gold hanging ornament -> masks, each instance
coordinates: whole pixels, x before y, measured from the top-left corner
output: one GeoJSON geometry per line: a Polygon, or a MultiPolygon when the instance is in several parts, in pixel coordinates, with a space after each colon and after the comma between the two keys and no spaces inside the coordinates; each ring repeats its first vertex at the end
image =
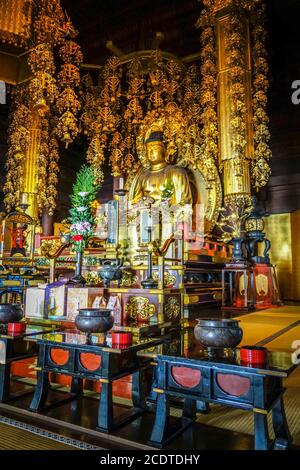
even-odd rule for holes
{"type": "Polygon", "coordinates": [[[8,170],[5,187],[5,203],[8,210],[18,205],[21,193],[24,187],[24,159],[30,140],[31,119],[36,111],[40,118],[39,131],[41,136],[35,162],[37,174],[37,203],[40,214],[45,207],[51,215],[55,209],[57,192],[59,151],[57,138],[67,146],[75,139],[79,132],[78,117],[81,107],[78,95],[78,89],[80,82],[79,66],[83,59],[83,55],[79,46],[74,40],[77,32],[71,22],[62,9],[59,0],[29,0],[32,7],[31,21],[33,26],[30,40],[33,44],[29,53],[28,62],[33,73],[33,79],[27,84],[16,87],[15,105],[12,111],[11,120],[7,166],[8,170]],[[57,75],[56,64],[61,66],[57,75]],[[24,133],[24,127],[29,130],[24,133]]]}
{"type": "Polygon", "coordinates": [[[97,168],[104,163],[104,158],[107,154],[112,174],[117,176],[122,174],[132,177],[139,167],[138,153],[143,160],[143,144],[139,143],[144,127],[152,122],[163,119],[165,137],[168,142],[168,153],[174,159],[175,153],[179,154],[178,164],[197,166],[199,158],[195,145],[199,143],[200,133],[196,131],[201,119],[200,92],[200,80],[197,67],[192,67],[186,71],[183,65],[178,61],[172,58],[164,57],[161,51],[154,51],[146,57],[136,57],[122,65],[120,59],[112,57],[108,60],[101,73],[100,85],[94,85],[89,74],[83,78],[85,97],[83,107],[82,124],[89,141],[87,156],[88,161],[97,168]],[[194,132],[189,131],[193,124],[194,132]],[[182,90],[185,98],[181,99],[182,90]]]}

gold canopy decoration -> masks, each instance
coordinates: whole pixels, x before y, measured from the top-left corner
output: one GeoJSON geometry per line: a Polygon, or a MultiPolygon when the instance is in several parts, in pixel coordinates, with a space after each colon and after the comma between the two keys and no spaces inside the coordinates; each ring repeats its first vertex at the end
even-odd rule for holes
{"type": "Polygon", "coordinates": [[[125,59],[115,57],[111,57],[101,71],[99,82],[96,86],[88,73],[83,79],[85,101],[82,116],[83,127],[89,141],[87,160],[94,168],[99,178],[103,178],[103,164],[107,155],[114,176],[122,175],[126,177],[126,188],[129,189],[132,182],[141,167],[146,169],[149,163],[146,157],[145,142],[153,130],[162,130],[165,145],[167,161],[172,164],[186,168],[202,177],[206,193],[205,197],[206,203],[205,217],[207,230],[211,231],[218,216],[218,209],[222,203],[222,189],[217,164],[217,119],[215,114],[213,119],[201,101],[203,94],[203,87],[200,82],[199,66],[195,64],[186,68],[178,58],[159,50],[139,51],[125,59]],[[204,140],[204,132],[212,139],[208,142],[204,140]],[[205,129],[201,130],[204,122],[205,129]]]}
{"type": "Polygon", "coordinates": [[[6,183],[4,187],[5,197],[5,204],[8,211],[20,204],[21,198],[30,204],[30,214],[35,218],[46,208],[51,215],[56,205],[57,187],[59,168],[59,140],[63,142],[66,146],[75,139],[79,130],[77,120],[77,115],[81,107],[77,93],[80,82],[79,66],[83,59],[82,53],[79,46],[73,41],[77,33],[70,20],[63,11],[59,0],[31,0],[31,30],[30,43],[31,47],[28,57],[28,61],[33,77],[29,82],[16,86],[13,92],[13,106],[9,131],[9,145],[6,183]]]}
{"type": "Polygon", "coordinates": [[[85,131],[90,143],[87,154],[87,159],[100,173],[107,151],[113,175],[128,175],[137,171],[139,165],[138,154],[143,155],[143,145],[141,141],[145,136],[145,130],[152,123],[163,119],[163,131],[169,147],[178,153],[179,157],[178,164],[188,164],[196,168],[199,156],[196,146],[200,144],[200,129],[201,115],[200,92],[200,79],[197,66],[193,65],[186,70],[182,63],[176,58],[171,58],[158,50],[148,51],[145,57],[136,56],[124,64],[119,58],[111,57],[104,67],[100,76],[100,85],[95,86],[90,76],[85,76],[83,80],[85,88],[85,102],[82,118],[85,131]]]}

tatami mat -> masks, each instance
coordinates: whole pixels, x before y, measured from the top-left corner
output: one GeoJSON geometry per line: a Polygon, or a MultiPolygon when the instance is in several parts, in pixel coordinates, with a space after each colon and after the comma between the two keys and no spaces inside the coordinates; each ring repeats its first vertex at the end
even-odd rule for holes
{"type": "Polygon", "coordinates": [[[243,338],[240,346],[247,345],[254,345],[275,334],[290,327],[297,322],[300,321],[300,307],[296,306],[284,306],[286,307],[281,307],[264,310],[239,317],[238,319],[243,330],[243,338]]]}
{"type": "Polygon", "coordinates": [[[300,325],[298,325],[293,328],[279,336],[275,339],[271,341],[264,345],[270,350],[281,350],[292,351],[292,343],[297,340],[298,340],[300,344],[300,325]]]}
{"type": "MultiPolygon", "coordinates": [[[[212,405],[210,414],[204,415],[198,414],[197,421],[208,425],[241,433],[253,435],[253,413],[251,412],[231,408],[217,405],[212,405]]],[[[300,368],[294,371],[285,383],[287,389],[284,395],[284,401],[288,425],[295,445],[300,446],[300,368]]],[[[274,439],[274,434],[272,424],[272,413],[269,413],[268,418],[268,422],[270,437],[274,439]]],[[[178,409],[172,413],[179,414],[178,409]]]]}
{"type": "Polygon", "coordinates": [[[76,447],[62,443],[40,435],[34,434],[31,432],[6,424],[0,423],[0,449],[3,450],[78,450],[76,447]]]}
{"type": "Polygon", "coordinates": [[[19,421],[8,417],[0,416],[0,450],[101,450],[101,448],[76,439],[40,428],[36,426],[19,421]]]}
{"type": "MultiPolygon", "coordinates": [[[[271,350],[284,350],[291,351],[291,345],[294,340],[300,340],[300,325],[296,323],[300,320],[300,306],[284,306],[282,307],[264,310],[240,317],[240,325],[244,331],[243,340],[240,346],[248,344],[252,345],[260,342],[274,335],[279,334],[276,338],[263,345],[271,350]],[[291,328],[285,332],[290,326],[291,328]]],[[[253,434],[253,413],[223,406],[211,405],[212,412],[207,415],[198,415],[197,421],[208,425],[247,434],[253,434]]],[[[285,408],[289,427],[293,440],[294,444],[300,446],[300,365],[285,381],[285,386],[287,389],[284,395],[285,408]]],[[[270,438],[274,437],[271,419],[271,413],[269,413],[268,419],[270,438]]],[[[179,413],[178,409],[173,411],[174,414],[179,413]]]]}

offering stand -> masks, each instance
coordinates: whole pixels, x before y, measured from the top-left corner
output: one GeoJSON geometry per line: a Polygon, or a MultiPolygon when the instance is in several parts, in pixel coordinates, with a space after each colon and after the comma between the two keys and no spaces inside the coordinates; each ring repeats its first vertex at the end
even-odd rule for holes
{"type": "Polygon", "coordinates": [[[34,335],[51,331],[52,328],[27,326],[25,331],[18,333],[7,333],[5,325],[2,325],[0,332],[0,402],[7,401],[15,397],[10,394],[11,366],[13,362],[31,358],[37,356],[38,350],[34,335]],[[30,337],[31,341],[28,341],[30,337]]]}
{"type": "Polygon", "coordinates": [[[296,366],[292,361],[291,354],[284,351],[269,352],[267,363],[256,365],[243,364],[239,358],[239,349],[227,350],[219,350],[214,358],[209,358],[206,352],[199,345],[193,344],[192,331],[182,333],[181,343],[182,347],[180,354],[176,348],[172,350],[169,344],[167,355],[163,352],[166,346],[159,347],[158,354],[144,352],[147,356],[151,355],[157,361],[155,380],[152,390],[152,397],[156,397],[156,412],[155,421],[149,443],[156,447],[163,447],[185,429],[192,424],[196,417],[196,411],[209,411],[207,405],[211,403],[220,404],[245,410],[252,411],[254,416],[254,446],[255,450],[280,449],[288,449],[291,440],[285,415],[283,400],[283,379],[289,376],[296,366]],[[176,428],[168,429],[169,401],[174,397],[182,399],[184,403],[182,417],[176,428]],[[275,439],[272,445],[268,433],[267,416],[272,411],[272,416],[275,439]]]}
{"type": "Polygon", "coordinates": [[[92,334],[92,344],[87,344],[87,337],[83,334],[65,331],[37,336],[37,342],[39,346],[37,385],[30,407],[30,411],[37,411],[47,406],[47,394],[50,389],[48,376],[50,372],[67,375],[72,377],[71,395],[66,400],[75,399],[78,393],[82,392],[82,380],[87,379],[101,383],[100,399],[98,413],[98,429],[105,432],[111,431],[128,421],[140,416],[146,408],[143,379],[143,371],[150,366],[150,360],[137,357],[137,352],[144,349],[154,347],[163,342],[164,338],[135,341],[129,346],[111,345],[109,334],[105,343],[103,335],[92,334]],[[112,396],[112,386],[114,381],[132,374],[132,395],[133,407],[118,420],[114,420],[112,396]]]}

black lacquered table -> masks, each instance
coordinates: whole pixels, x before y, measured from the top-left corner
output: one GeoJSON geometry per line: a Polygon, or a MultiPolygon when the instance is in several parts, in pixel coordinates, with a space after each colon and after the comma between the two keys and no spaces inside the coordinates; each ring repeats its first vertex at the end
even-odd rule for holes
{"type": "Polygon", "coordinates": [[[188,330],[181,334],[180,344],[177,337],[151,351],[140,352],[143,357],[152,357],[157,364],[153,381],[151,397],[156,400],[156,411],[155,420],[149,443],[156,447],[163,447],[172,439],[179,435],[187,426],[191,425],[196,416],[196,412],[209,412],[209,403],[219,404],[242,409],[252,411],[254,416],[254,447],[259,450],[274,449],[287,449],[291,443],[291,439],[285,414],[283,399],[284,388],[283,379],[289,376],[296,366],[292,361],[292,353],[285,351],[268,351],[268,362],[255,367],[242,363],[239,358],[239,349],[231,350],[215,350],[214,355],[209,357],[207,353],[200,345],[195,344],[192,331],[188,330]],[[183,410],[182,417],[175,428],[170,429],[168,423],[170,399],[175,397],[183,399],[183,410]],[[274,443],[270,442],[268,431],[267,416],[272,411],[272,419],[275,436],[274,443]]]}
{"type": "Polygon", "coordinates": [[[35,335],[48,332],[52,330],[52,328],[46,327],[34,327],[27,325],[24,332],[11,334],[7,333],[7,325],[1,325],[0,334],[0,402],[7,401],[15,397],[10,395],[10,382],[11,366],[12,362],[18,361],[36,356],[38,352],[38,348],[36,342],[34,341],[35,335]],[[30,337],[31,341],[28,341],[30,337]]]}
{"type": "Polygon", "coordinates": [[[30,411],[38,411],[43,408],[47,408],[47,397],[50,386],[48,374],[51,372],[72,377],[71,393],[74,399],[82,392],[83,379],[99,381],[101,385],[100,398],[98,412],[98,429],[103,432],[108,432],[141,415],[147,408],[145,398],[143,378],[143,372],[150,364],[150,359],[138,357],[137,352],[149,348],[153,348],[162,342],[164,338],[133,340],[132,345],[122,347],[112,346],[110,333],[105,339],[101,334],[94,334],[88,343],[85,335],[74,331],[66,331],[37,336],[37,341],[39,348],[37,380],[37,386],[30,407],[30,411]],[[132,374],[132,397],[133,407],[119,419],[114,419],[112,393],[112,386],[114,381],[132,374]]]}

